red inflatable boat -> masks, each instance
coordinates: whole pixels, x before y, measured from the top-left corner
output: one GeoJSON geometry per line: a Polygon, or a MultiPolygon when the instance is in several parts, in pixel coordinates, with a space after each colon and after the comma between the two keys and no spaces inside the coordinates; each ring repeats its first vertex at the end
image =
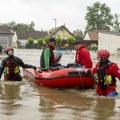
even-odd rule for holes
{"type": "Polygon", "coordinates": [[[62,69],[54,71],[49,72],[45,71],[39,72],[39,71],[37,68],[35,71],[31,71],[28,69],[23,69],[23,74],[25,78],[31,79],[35,81],[36,83],[47,87],[56,88],[79,88],[84,89],[93,88],[95,84],[95,81],[93,77],[90,73],[86,73],[85,71],[87,70],[84,68],[66,68],[62,69]]]}

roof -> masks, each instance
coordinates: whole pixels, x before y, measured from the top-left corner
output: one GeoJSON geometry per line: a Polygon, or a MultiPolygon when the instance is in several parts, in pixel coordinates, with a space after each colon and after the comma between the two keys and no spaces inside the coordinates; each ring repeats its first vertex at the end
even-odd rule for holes
{"type": "Polygon", "coordinates": [[[7,26],[0,26],[0,34],[13,34],[7,26]]]}
{"type": "MultiPolygon", "coordinates": [[[[101,32],[108,32],[108,30],[93,30],[95,31],[90,31],[86,32],[86,34],[84,35],[88,34],[88,35],[91,41],[92,40],[98,40],[98,33],[101,32]]],[[[85,35],[84,37],[85,39],[85,35]]]]}
{"type": "Polygon", "coordinates": [[[120,36],[120,32],[103,32],[101,33],[107,34],[120,36]]]}
{"type": "Polygon", "coordinates": [[[43,37],[48,36],[48,33],[43,31],[16,31],[16,32],[18,39],[23,39],[34,38],[32,39],[45,38],[43,37]]]}
{"type": "Polygon", "coordinates": [[[54,29],[51,29],[50,33],[51,31],[50,36],[51,36],[55,34],[56,32],[62,28],[66,29],[70,34],[76,38],[73,33],[72,33],[63,25],[54,29]]]}
{"type": "Polygon", "coordinates": [[[98,40],[98,32],[94,31],[89,31],[88,33],[90,40],[98,40]]]}

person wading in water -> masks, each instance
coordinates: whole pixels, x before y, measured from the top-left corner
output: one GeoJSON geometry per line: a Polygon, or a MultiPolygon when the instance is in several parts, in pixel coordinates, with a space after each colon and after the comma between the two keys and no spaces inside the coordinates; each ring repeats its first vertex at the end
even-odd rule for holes
{"type": "Polygon", "coordinates": [[[22,79],[21,75],[20,74],[20,67],[27,68],[31,68],[36,69],[36,66],[28,65],[29,64],[24,64],[24,62],[18,57],[14,56],[14,52],[13,48],[9,47],[7,47],[5,51],[5,53],[9,56],[2,60],[4,61],[1,62],[0,69],[0,78],[1,78],[3,71],[4,73],[4,80],[19,81],[23,80],[22,79]]]}
{"type": "Polygon", "coordinates": [[[120,69],[119,69],[117,64],[114,63],[109,60],[110,53],[106,50],[100,50],[97,52],[97,56],[98,62],[94,68],[93,67],[93,72],[95,77],[96,83],[97,84],[96,87],[96,94],[99,95],[108,96],[113,97],[117,95],[116,88],[115,90],[116,86],[116,76],[120,81],[120,69]]]}

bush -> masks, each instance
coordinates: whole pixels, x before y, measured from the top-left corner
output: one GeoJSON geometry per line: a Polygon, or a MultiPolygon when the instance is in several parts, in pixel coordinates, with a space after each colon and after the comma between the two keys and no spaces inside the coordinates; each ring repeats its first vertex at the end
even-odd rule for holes
{"type": "Polygon", "coordinates": [[[28,43],[30,44],[34,44],[34,39],[32,38],[28,38],[28,43]]]}
{"type": "Polygon", "coordinates": [[[91,48],[89,49],[96,51],[98,50],[98,46],[91,46],[91,48]]]}
{"type": "Polygon", "coordinates": [[[91,50],[91,46],[90,45],[86,47],[88,48],[86,49],[91,50]]]}
{"type": "Polygon", "coordinates": [[[26,48],[29,49],[38,49],[38,44],[32,44],[26,43],[26,48]]]}

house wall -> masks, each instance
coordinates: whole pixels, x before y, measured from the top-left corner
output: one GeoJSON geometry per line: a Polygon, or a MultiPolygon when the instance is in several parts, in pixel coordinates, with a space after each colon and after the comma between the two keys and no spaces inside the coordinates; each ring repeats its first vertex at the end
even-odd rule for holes
{"type": "Polygon", "coordinates": [[[117,51],[117,49],[120,49],[120,36],[111,34],[99,33],[98,36],[98,49],[107,49],[110,53],[115,54],[117,51]]]}
{"type": "Polygon", "coordinates": [[[13,38],[13,43],[12,43],[14,48],[18,48],[17,40],[18,42],[18,40],[16,32],[15,31],[13,36],[12,40],[13,38]]]}
{"type": "MultiPolygon", "coordinates": [[[[24,39],[19,39],[19,41],[22,47],[25,47],[26,45],[27,42],[28,44],[28,40],[24,39]]],[[[34,43],[37,43],[37,40],[34,40],[34,43]]]]}
{"type": "Polygon", "coordinates": [[[84,40],[90,40],[88,33],[87,33],[84,38],[84,40]]]}
{"type": "Polygon", "coordinates": [[[3,50],[7,47],[9,47],[7,46],[13,47],[12,44],[12,34],[0,34],[0,44],[3,48],[3,50]]]}
{"type": "Polygon", "coordinates": [[[54,37],[57,36],[55,37],[59,37],[65,40],[68,40],[66,39],[70,36],[72,36],[66,29],[62,28],[58,30],[56,34],[57,35],[52,36],[54,37]]]}

